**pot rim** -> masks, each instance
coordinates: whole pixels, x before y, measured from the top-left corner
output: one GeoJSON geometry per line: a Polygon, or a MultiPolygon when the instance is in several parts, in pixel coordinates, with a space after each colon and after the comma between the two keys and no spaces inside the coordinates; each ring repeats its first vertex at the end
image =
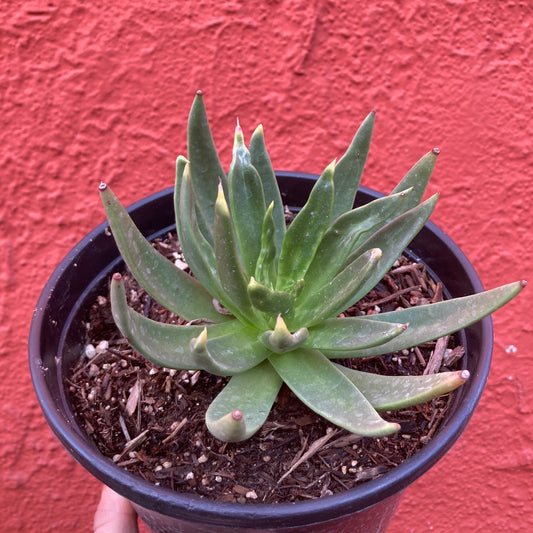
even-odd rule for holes
{"type": "MultiPolygon", "coordinates": [[[[75,459],[98,479],[136,504],[155,511],[184,519],[198,519],[207,524],[230,525],[237,527],[250,527],[262,521],[273,527],[289,524],[295,526],[336,518],[364,509],[401,491],[433,466],[448,450],[460,436],[470,419],[483,391],[489,372],[492,349],[492,321],[490,316],[479,322],[481,329],[479,354],[487,354],[478,360],[478,365],[467,384],[460,404],[452,415],[425,446],[412,457],[383,475],[344,492],[313,500],[278,504],[245,504],[220,502],[189,494],[183,494],[153,484],[117,466],[98,451],[76,426],[72,414],[62,414],[47,384],[47,376],[50,369],[44,367],[41,357],[41,338],[49,324],[45,324],[44,311],[54,292],[54,287],[83,249],[105,230],[108,222],[102,222],[79,242],[63,259],[47,281],[39,298],[32,318],[29,337],[30,370],[35,391],[47,422],[56,436],[75,459]]],[[[452,250],[468,277],[473,290],[477,293],[485,289],[475,269],[462,251],[448,235],[433,222],[428,221],[424,227],[425,231],[439,239],[446,248],[452,250]]],[[[148,203],[161,199],[174,192],[172,186],[139,200],[128,207],[129,213],[148,203]]],[[[316,181],[317,175],[286,171],[276,171],[276,177],[316,181]]],[[[367,187],[359,187],[358,191],[376,197],[383,195],[367,187]]]]}

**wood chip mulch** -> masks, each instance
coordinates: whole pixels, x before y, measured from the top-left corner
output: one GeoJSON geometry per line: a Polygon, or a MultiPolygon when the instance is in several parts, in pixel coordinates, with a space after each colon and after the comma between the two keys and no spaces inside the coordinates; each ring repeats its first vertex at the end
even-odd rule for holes
{"type": "MultiPolygon", "coordinates": [[[[334,426],[303,405],[287,388],[283,388],[264,427],[248,441],[229,444],[218,441],[206,429],[203,416],[209,404],[228,380],[204,372],[171,370],[155,366],[133,350],[114,325],[106,295],[101,295],[94,304],[87,319],[86,348],[68,379],[71,398],[81,425],[103,454],[125,469],[155,484],[217,500],[232,502],[273,503],[301,501],[340,492],[377,477],[395,467],[417,452],[433,435],[451,403],[451,393],[419,406],[381,414],[385,419],[401,424],[401,430],[395,435],[379,438],[362,438],[334,426]]],[[[442,288],[427,275],[424,265],[415,263],[402,256],[376,288],[346,314],[361,315],[387,311],[442,300],[442,288]]],[[[344,363],[361,370],[392,375],[422,374],[429,364],[432,372],[456,369],[463,350],[452,338],[440,339],[440,346],[431,343],[398,353],[373,358],[352,360],[344,363]]],[[[177,324],[184,323],[180,318],[157,305],[126,272],[127,289],[132,307],[153,319],[177,324]]],[[[163,241],[159,240],[154,245],[171,260],[184,267],[177,238],[171,234],[163,241]]]]}

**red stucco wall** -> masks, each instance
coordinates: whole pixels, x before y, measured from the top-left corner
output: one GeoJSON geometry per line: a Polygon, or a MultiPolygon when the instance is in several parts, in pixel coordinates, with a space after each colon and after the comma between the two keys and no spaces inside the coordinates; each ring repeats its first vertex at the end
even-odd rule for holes
{"type": "MultiPolygon", "coordinates": [[[[47,428],[33,394],[26,361],[26,342],[32,309],[45,280],[68,250],[103,218],[97,192],[98,181],[106,179],[127,203],[173,183],[173,160],[185,150],[185,122],[193,94],[200,87],[204,92],[217,144],[229,165],[232,133],[237,115],[248,134],[262,120],[275,168],[318,172],[344,149],[360,121],[372,108],[377,110],[376,131],[363,184],[388,192],[413,162],[434,146],[442,148],[430,192],[441,191],[441,198],[433,219],[458,241],[474,263],[487,287],[532,276],[533,110],[532,42],[533,10],[531,0],[387,0],[364,2],[326,0],[142,1],[2,1],[0,12],[0,171],[1,175],[0,294],[0,507],[4,516],[0,530],[10,532],[89,532],[100,486],[65,453],[47,428]]],[[[528,291],[494,316],[495,334],[494,364],[485,396],[467,431],[446,458],[409,489],[389,531],[393,533],[422,532],[533,531],[533,423],[532,360],[533,330],[528,291]]]]}

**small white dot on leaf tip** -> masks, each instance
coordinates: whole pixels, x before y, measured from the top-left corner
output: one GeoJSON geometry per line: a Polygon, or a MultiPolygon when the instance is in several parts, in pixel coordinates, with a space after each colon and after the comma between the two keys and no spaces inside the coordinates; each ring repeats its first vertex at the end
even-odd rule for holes
{"type": "Polygon", "coordinates": [[[469,379],[470,375],[470,372],[466,369],[461,372],[461,378],[465,380],[469,379]]]}

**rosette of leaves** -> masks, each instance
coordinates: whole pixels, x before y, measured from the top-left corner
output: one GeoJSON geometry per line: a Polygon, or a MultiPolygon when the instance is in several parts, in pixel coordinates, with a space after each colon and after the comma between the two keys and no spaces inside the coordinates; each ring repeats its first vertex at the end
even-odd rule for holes
{"type": "Polygon", "coordinates": [[[175,206],[177,234],[193,277],[159,254],[138,230],[109,187],[102,183],[100,190],[107,217],[122,257],[142,287],[158,302],[192,324],[172,325],[150,320],[128,307],[122,275],[114,274],[111,285],[112,314],[119,329],[137,351],[156,364],[169,368],[196,369],[231,378],[206,411],[207,428],[222,441],[241,441],[253,435],[264,423],[283,383],[307,406],[334,424],[363,436],[382,436],[398,431],[399,425],[384,420],[378,412],[414,405],[455,389],[469,378],[466,370],[421,376],[382,376],[349,369],[336,362],[344,358],[367,357],[402,350],[457,331],[483,318],[513,298],[525,285],[522,281],[477,294],[427,305],[367,316],[337,318],[374,287],[432,214],[438,195],[421,201],[439,150],[430,151],[408,172],[391,194],[353,210],[354,200],[370,144],[375,113],[367,116],[342,159],[327,166],[316,182],[305,205],[286,229],[284,209],[260,125],[253,134],[247,149],[239,124],[235,133],[232,163],[226,177],[213,142],[201,91],[195,97],[188,120],[188,157],[176,159],[175,206]]]}

